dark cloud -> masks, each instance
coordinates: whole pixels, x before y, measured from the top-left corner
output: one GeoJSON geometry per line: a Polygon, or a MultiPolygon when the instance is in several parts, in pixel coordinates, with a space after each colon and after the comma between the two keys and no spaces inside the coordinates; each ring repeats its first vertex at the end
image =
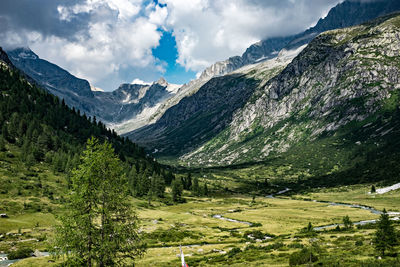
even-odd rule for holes
{"type": "Polygon", "coordinates": [[[52,35],[69,39],[74,38],[74,34],[79,31],[86,28],[90,19],[90,14],[86,13],[81,13],[75,16],[69,21],[61,20],[57,8],[60,5],[69,7],[84,1],[82,0],[70,0],[66,1],[60,0],[40,0],[36,1],[28,0],[0,0],[0,33],[4,33],[8,31],[15,32],[21,32],[25,31],[29,32],[34,31],[41,33],[45,37],[52,35]]]}

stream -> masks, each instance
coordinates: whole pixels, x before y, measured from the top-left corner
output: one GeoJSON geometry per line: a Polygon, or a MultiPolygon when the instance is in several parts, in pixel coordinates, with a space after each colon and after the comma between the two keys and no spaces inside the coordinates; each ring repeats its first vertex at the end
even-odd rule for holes
{"type": "MultiPolygon", "coordinates": [[[[374,214],[378,215],[382,214],[382,211],[380,211],[374,208],[368,206],[356,204],[340,203],[336,202],[324,201],[312,200],[313,202],[318,203],[329,204],[329,206],[341,206],[353,208],[366,210],[369,211],[374,214]]],[[[314,230],[319,231],[339,226],[341,226],[344,224],[330,224],[328,225],[314,227],[314,230]]],[[[398,189],[400,184],[396,184],[396,185],[381,189],[377,189],[382,193],[378,193],[380,194],[388,192],[394,190],[398,189]]],[[[378,222],[375,218],[374,220],[365,220],[352,223],[355,225],[364,225],[378,222]]],[[[387,212],[389,216],[392,216],[391,220],[399,220],[399,217],[393,217],[396,216],[400,216],[400,212],[387,212]]],[[[275,198],[276,195],[281,195],[291,190],[287,188],[284,190],[280,191],[274,195],[272,195],[266,196],[269,198],[275,198]]],[[[306,201],[310,201],[308,200],[303,200],[306,201]]]]}
{"type": "MultiPolygon", "coordinates": [[[[9,266],[18,261],[22,260],[23,259],[19,259],[9,260],[8,258],[8,254],[0,254],[0,265],[1,267],[5,266],[9,266]]],[[[48,252],[40,252],[40,256],[38,257],[50,256],[50,253],[48,252]]]]}
{"type": "Polygon", "coordinates": [[[252,226],[253,224],[249,222],[236,220],[234,219],[223,217],[222,215],[216,214],[218,215],[213,215],[213,218],[219,219],[231,222],[246,224],[247,225],[252,226]]]}
{"type": "MultiPolygon", "coordinates": [[[[367,206],[356,204],[341,203],[335,202],[325,201],[311,200],[312,202],[325,204],[329,204],[329,206],[341,206],[346,207],[366,210],[374,214],[379,215],[383,212],[374,208],[367,206]]],[[[236,220],[234,219],[223,217],[223,215],[218,214],[213,216],[213,218],[224,220],[226,221],[240,223],[252,226],[253,224],[249,222],[236,220]]],[[[376,190],[380,192],[379,194],[385,193],[400,188],[400,183],[386,188],[378,189],[376,190]]],[[[331,224],[327,225],[315,227],[314,226],[314,230],[319,231],[344,225],[342,224],[331,224]]],[[[266,196],[268,198],[274,198],[279,195],[285,194],[287,192],[292,190],[290,188],[286,188],[280,191],[275,194],[271,194],[266,196]]],[[[364,225],[378,222],[376,219],[374,220],[365,220],[352,223],[355,225],[364,225]]],[[[388,215],[392,217],[391,220],[400,220],[399,215],[400,217],[400,212],[388,212],[388,215]]],[[[305,201],[311,201],[309,200],[302,200],[305,201]]]]}

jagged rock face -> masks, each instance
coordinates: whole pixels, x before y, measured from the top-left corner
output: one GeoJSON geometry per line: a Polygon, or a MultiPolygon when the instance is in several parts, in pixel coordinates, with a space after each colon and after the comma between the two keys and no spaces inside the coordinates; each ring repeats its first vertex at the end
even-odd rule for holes
{"type": "Polygon", "coordinates": [[[8,56],[4,50],[0,47],[0,61],[1,61],[8,65],[12,65],[11,61],[9,60],[8,56]]]}
{"type": "Polygon", "coordinates": [[[249,102],[241,109],[236,111],[229,126],[217,136],[193,152],[181,157],[183,161],[200,165],[222,165],[250,161],[259,161],[286,151],[299,142],[310,141],[323,135],[330,135],[351,123],[364,124],[384,108],[388,101],[395,101],[400,89],[400,15],[393,15],[356,27],[333,31],[322,34],[310,43],[280,74],[268,81],[262,89],[256,90],[251,98],[255,102],[249,102]]]}
{"type": "Polygon", "coordinates": [[[293,39],[293,35],[288,37],[283,37],[271,38],[264,40],[252,45],[246,50],[242,56],[243,65],[251,64],[260,60],[270,59],[277,56],[281,49],[282,49],[293,39]]]}
{"type": "Polygon", "coordinates": [[[244,65],[241,57],[237,56],[236,57],[232,57],[224,61],[221,61],[216,63],[205,69],[202,73],[200,77],[200,80],[214,77],[215,76],[220,76],[231,72],[243,66],[244,65]]]}
{"type": "Polygon", "coordinates": [[[326,31],[348,27],[361,24],[362,23],[393,12],[400,10],[400,2],[396,0],[383,0],[373,1],[347,0],[331,9],[326,17],[319,20],[315,26],[295,36],[286,47],[288,50],[308,43],[319,34],[326,31]]]}

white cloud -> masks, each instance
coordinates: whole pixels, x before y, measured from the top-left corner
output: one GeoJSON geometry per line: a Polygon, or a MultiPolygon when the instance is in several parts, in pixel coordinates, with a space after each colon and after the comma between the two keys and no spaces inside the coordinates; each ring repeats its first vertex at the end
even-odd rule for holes
{"type": "Polygon", "coordinates": [[[140,79],[137,78],[135,79],[131,82],[131,84],[146,85],[150,85],[151,83],[146,82],[140,79]]]}
{"type": "MultiPolygon", "coordinates": [[[[166,63],[158,61],[152,54],[152,49],[158,46],[162,34],[160,29],[172,31],[177,43],[178,54],[177,63],[195,72],[200,72],[214,62],[236,55],[241,55],[249,45],[266,37],[287,35],[300,32],[313,23],[331,7],[341,0],[209,0],[160,0],[158,6],[154,1],[142,0],[82,0],[73,3],[60,0],[45,0],[48,4],[38,7],[27,0],[20,0],[45,13],[40,18],[46,17],[48,19],[25,20],[25,27],[20,27],[17,21],[13,27],[6,26],[13,21],[0,17],[0,37],[6,45],[18,44],[28,45],[40,56],[68,70],[76,76],[87,79],[93,84],[108,90],[117,88],[119,82],[127,82],[136,77],[150,81],[149,77],[159,76],[166,70],[166,63]],[[40,21],[37,30],[29,26],[36,21],[40,21]],[[1,32],[2,27],[6,29],[1,32]]],[[[23,18],[24,14],[14,9],[16,20],[23,18]]],[[[9,9],[14,7],[13,0],[1,0],[7,2],[9,9]]]]}
{"type": "MultiPolygon", "coordinates": [[[[152,54],[152,48],[158,47],[161,34],[158,27],[163,24],[167,16],[167,9],[154,6],[148,14],[139,15],[141,1],[114,0],[110,1],[96,0],[87,0],[86,3],[73,6],[68,8],[59,6],[58,10],[62,19],[69,20],[83,12],[91,15],[91,20],[86,31],[77,33],[73,41],[54,36],[38,38],[34,41],[30,39],[30,47],[40,55],[53,62],[67,69],[76,76],[87,79],[94,84],[102,84],[105,80],[116,79],[119,75],[118,71],[134,68],[151,68],[155,72],[165,72],[163,63],[156,60],[152,54]]],[[[106,88],[110,90],[115,88],[106,88]]]]}
{"type": "Polygon", "coordinates": [[[183,0],[165,0],[169,10],[169,15],[167,19],[167,26],[173,30],[179,52],[178,63],[193,71],[200,71],[216,61],[225,59],[231,56],[242,54],[246,48],[255,42],[268,37],[283,36],[300,32],[310,25],[314,23],[333,6],[342,0],[330,0],[326,1],[314,0],[274,0],[270,1],[252,0],[248,1],[244,0],[195,0],[191,1],[183,0]]]}

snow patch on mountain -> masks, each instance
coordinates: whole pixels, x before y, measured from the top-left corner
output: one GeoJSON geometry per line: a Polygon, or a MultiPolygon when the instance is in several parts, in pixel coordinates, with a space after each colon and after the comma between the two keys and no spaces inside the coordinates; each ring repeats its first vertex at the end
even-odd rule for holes
{"type": "Polygon", "coordinates": [[[104,92],[104,90],[98,87],[96,87],[92,85],[90,85],[90,87],[91,91],[96,92],[104,92]]]}

